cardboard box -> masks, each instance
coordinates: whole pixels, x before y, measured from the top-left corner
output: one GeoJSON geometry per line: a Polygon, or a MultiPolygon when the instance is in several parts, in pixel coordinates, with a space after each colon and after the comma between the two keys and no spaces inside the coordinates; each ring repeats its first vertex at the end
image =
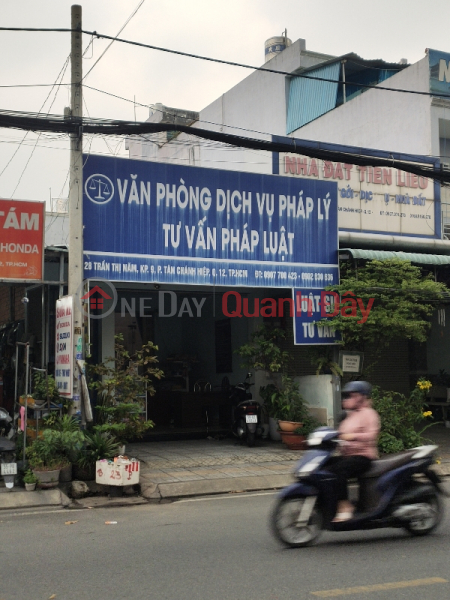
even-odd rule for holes
{"type": "Polygon", "coordinates": [[[96,461],[96,483],[105,485],[120,486],[133,485],[139,483],[140,464],[137,459],[122,459],[120,458],[115,461],[105,460],[96,461]]]}

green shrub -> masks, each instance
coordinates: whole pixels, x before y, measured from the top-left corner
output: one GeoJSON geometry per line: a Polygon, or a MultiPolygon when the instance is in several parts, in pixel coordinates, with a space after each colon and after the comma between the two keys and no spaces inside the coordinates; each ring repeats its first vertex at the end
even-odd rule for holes
{"type": "Polygon", "coordinates": [[[372,397],[374,409],[378,412],[381,422],[381,429],[378,444],[379,452],[384,453],[393,453],[418,446],[424,442],[423,433],[435,421],[425,424],[425,420],[431,416],[431,411],[424,412],[424,408],[426,392],[431,387],[431,383],[421,379],[408,397],[401,393],[390,391],[384,391],[377,387],[373,388],[372,397]]]}

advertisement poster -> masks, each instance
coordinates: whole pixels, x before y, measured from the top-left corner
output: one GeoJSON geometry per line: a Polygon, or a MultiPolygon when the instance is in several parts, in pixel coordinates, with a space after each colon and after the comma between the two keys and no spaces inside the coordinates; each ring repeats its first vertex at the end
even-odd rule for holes
{"type": "Polygon", "coordinates": [[[72,397],[73,388],[73,322],[72,318],[73,310],[73,300],[72,296],[66,296],[56,301],[56,333],[55,356],[55,379],[58,390],[61,396],[68,397],[72,397]]]}
{"type": "Polygon", "coordinates": [[[83,204],[84,234],[84,278],[98,277],[114,281],[262,287],[316,287],[326,280],[328,284],[338,283],[337,183],[329,181],[316,181],[258,174],[89,155],[83,160],[84,196],[83,204]]]}
{"type": "Polygon", "coordinates": [[[39,202],[23,201],[0,199],[0,280],[20,280],[37,281],[43,279],[44,228],[45,222],[45,202],[39,202]]]}

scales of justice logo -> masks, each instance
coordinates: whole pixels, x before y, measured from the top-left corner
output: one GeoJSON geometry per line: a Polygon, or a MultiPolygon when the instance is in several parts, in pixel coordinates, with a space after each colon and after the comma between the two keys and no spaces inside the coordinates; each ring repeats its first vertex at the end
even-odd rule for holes
{"type": "Polygon", "coordinates": [[[85,191],[86,195],[93,203],[103,205],[109,202],[114,197],[114,185],[108,177],[102,174],[93,174],[86,179],[85,186],[85,191]]]}

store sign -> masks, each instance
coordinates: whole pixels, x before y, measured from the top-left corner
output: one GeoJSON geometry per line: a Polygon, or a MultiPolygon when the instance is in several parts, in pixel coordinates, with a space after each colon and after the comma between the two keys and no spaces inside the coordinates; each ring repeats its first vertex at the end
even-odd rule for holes
{"type": "Polygon", "coordinates": [[[56,301],[56,329],[55,352],[55,379],[57,388],[61,396],[68,397],[72,397],[73,375],[73,322],[72,318],[73,312],[73,300],[72,296],[66,296],[56,301]]]}
{"type": "Polygon", "coordinates": [[[0,199],[0,280],[20,280],[35,281],[43,279],[44,234],[45,202],[39,202],[8,200],[0,199]]]}
{"type": "Polygon", "coordinates": [[[430,49],[428,51],[430,82],[430,93],[446,94],[450,94],[450,54],[430,49]]]}
{"type": "Polygon", "coordinates": [[[328,294],[322,289],[317,289],[313,290],[304,288],[300,289],[294,287],[293,291],[294,309],[294,318],[293,322],[294,332],[294,345],[331,345],[340,340],[340,335],[335,329],[327,325],[318,325],[317,323],[326,319],[329,313],[333,313],[334,307],[334,294],[328,294]]]}
{"type": "Polygon", "coordinates": [[[306,178],[310,180],[336,182],[338,187],[338,217],[339,229],[346,230],[436,237],[435,206],[435,183],[430,179],[388,167],[361,166],[338,162],[326,161],[299,155],[280,153],[279,174],[289,177],[306,178]]]}
{"type": "Polygon", "coordinates": [[[337,186],[335,182],[300,179],[114,158],[90,155],[84,157],[84,274],[86,278],[102,278],[115,281],[173,283],[229,286],[318,287],[338,282],[337,250],[338,246],[337,213],[337,186]]]}
{"type": "Polygon", "coordinates": [[[351,351],[341,351],[339,354],[339,358],[340,368],[342,369],[343,373],[360,374],[362,373],[364,354],[363,352],[351,351]]]}

